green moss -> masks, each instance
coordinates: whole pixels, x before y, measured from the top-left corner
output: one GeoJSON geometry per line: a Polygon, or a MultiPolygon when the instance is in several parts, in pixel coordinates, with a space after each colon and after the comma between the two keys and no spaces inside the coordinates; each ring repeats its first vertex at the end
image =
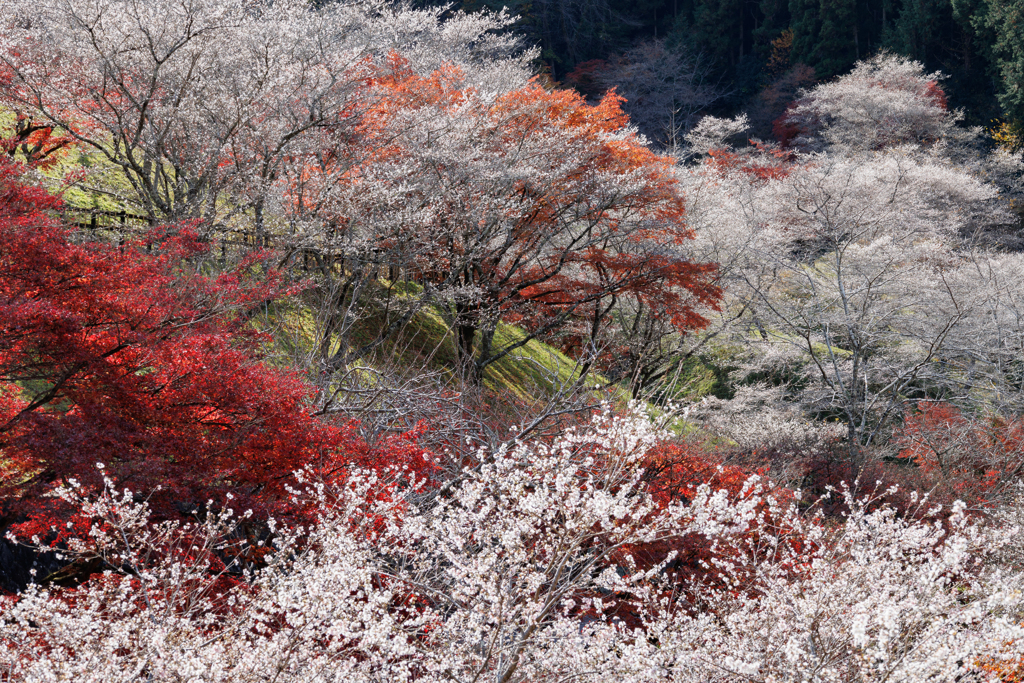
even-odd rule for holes
{"type": "Polygon", "coordinates": [[[734,391],[730,378],[730,373],[737,368],[730,362],[730,355],[726,349],[710,347],[704,353],[686,357],[679,357],[671,361],[671,368],[651,396],[651,400],[654,404],[661,405],[668,403],[688,403],[709,396],[727,400],[732,398],[734,391]]]}
{"type": "MultiPolygon", "coordinates": [[[[534,338],[484,369],[483,386],[492,393],[524,401],[535,400],[551,394],[579,379],[579,368],[575,361],[553,347],[534,338]]],[[[419,311],[405,328],[362,360],[368,366],[381,368],[395,364],[404,367],[422,367],[426,370],[445,373],[454,378],[457,358],[454,334],[437,309],[428,307],[419,311]]],[[[299,301],[279,302],[269,308],[257,326],[273,335],[273,343],[265,350],[272,361],[282,366],[292,365],[313,354],[317,338],[317,325],[312,308],[299,301]]],[[[352,344],[364,344],[373,340],[384,321],[381,315],[367,315],[353,329],[350,337],[352,344]]],[[[526,333],[518,327],[500,322],[494,336],[493,348],[500,349],[523,339],[526,333]]],[[[604,379],[594,374],[592,384],[606,384],[604,379]]],[[[332,340],[333,350],[337,348],[338,340],[332,340]]]]}

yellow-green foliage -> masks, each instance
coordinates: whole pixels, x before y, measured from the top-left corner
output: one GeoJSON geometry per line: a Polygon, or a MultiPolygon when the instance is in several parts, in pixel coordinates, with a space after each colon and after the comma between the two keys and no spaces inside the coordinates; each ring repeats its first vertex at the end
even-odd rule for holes
{"type": "MultiPolygon", "coordinates": [[[[128,208],[124,200],[132,191],[120,168],[109,162],[99,150],[81,145],[71,145],[56,152],[50,159],[51,163],[39,172],[44,180],[48,181],[53,191],[59,191],[66,206],[72,209],[94,210],[116,212],[128,208]],[[68,178],[74,181],[67,183],[68,178]]],[[[0,107],[0,136],[13,134],[16,118],[14,112],[0,107]]]]}
{"type": "Polygon", "coordinates": [[[994,143],[1010,152],[1017,152],[1024,148],[1024,123],[1017,121],[1006,121],[992,120],[992,126],[989,130],[990,135],[994,143]]]}
{"type": "Polygon", "coordinates": [[[666,386],[662,400],[689,402],[709,396],[721,398],[732,398],[727,375],[731,369],[728,356],[724,354],[722,349],[709,348],[706,353],[678,360],[672,372],[666,377],[666,386]]]}
{"type": "MultiPolygon", "coordinates": [[[[531,400],[556,391],[578,378],[579,368],[575,362],[557,349],[537,340],[532,340],[489,366],[484,373],[484,386],[491,391],[521,400],[531,400]]],[[[422,367],[427,370],[454,373],[457,357],[453,332],[436,309],[426,308],[416,314],[407,326],[393,339],[387,341],[361,362],[381,368],[391,363],[407,367],[422,367]]],[[[271,308],[260,325],[271,331],[275,340],[273,349],[267,349],[272,357],[276,356],[282,364],[296,362],[312,353],[317,337],[317,324],[313,310],[297,302],[279,304],[271,308]]],[[[524,337],[523,329],[500,322],[494,338],[494,347],[499,349],[524,337]]],[[[366,342],[373,338],[382,321],[369,315],[358,324],[351,337],[354,343],[366,342]]],[[[593,384],[604,383],[602,378],[594,375],[593,384]]]]}

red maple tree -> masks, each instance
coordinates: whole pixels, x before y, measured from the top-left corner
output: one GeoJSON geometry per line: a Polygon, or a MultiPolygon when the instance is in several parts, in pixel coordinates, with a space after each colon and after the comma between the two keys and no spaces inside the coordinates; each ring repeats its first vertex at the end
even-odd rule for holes
{"type": "Polygon", "coordinates": [[[933,499],[947,503],[960,499],[971,505],[991,506],[1005,496],[1008,486],[1017,479],[1024,468],[1024,425],[1020,420],[996,415],[972,416],[950,404],[942,402],[920,402],[916,411],[910,414],[896,436],[895,442],[900,449],[899,457],[916,480],[917,488],[930,490],[933,499]]]}
{"type": "Polygon", "coordinates": [[[20,534],[48,529],[60,515],[60,501],[47,494],[73,479],[88,486],[100,486],[103,476],[142,495],[149,495],[158,516],[186,514],[230,492],[245,506],[258,507],[287,499],[286,486],[297,469],[312,468],[325,477],[337,476],[353,465],[374,467],[396,463],[391,454],[414,462],[423,455],[408,438],[371,449],[363,443],[353,425],[332,425],[318,420],[309,404],[309,386],[297,373],[273,368],[260,361],[260,346],[266,339],[247,325],[246,311],[289,290],[279,276],[253,255],[232,271],[205,277],[189,266],[189,257],[204,249],[186,226],[146,236],[158,247],[150,254],[139,243],[120,246],[75,242],[75,234],[53,217],[60,200],[23,180],[23,166],[0,158],[0,479],[6,524],[16,523],[20,534]]]}
{"type": "MultiPolygon", "coordinates": [[[[401,275],[422,287],[422,293],[394,303],[405,310],[439,302],[454,333],[458,359],[478,381],[485,369],[533,339],[549,337],[574,324],[593,338],[607,325],[617,300],[639,300],[684,332],[707,324],[700,312],[720,300],[715,264],[693,262],[685,246],[693,236],[685,221],[685,201],[674,173],[675,160],[655,153],[630,131],[620,96],[609,94],[593,106],[573,92],[544,90],[537,81],[490,99],[466,84],[460,70],[450,66],[420,77],[395,53],[371,82],[372,100],[355,131],[345,130],[337,156],[319,165],[302,165],[291,192],[296,211],[333,217],[330,230],[321,231],[317,239],[356,262],[388,263],[394,276],[401,275]],[[495,334],[500,321],[515,324],[526,334],[507,344],[495,334]]],[[[341,366],[353,359],[324,358],[324,366],[341,366]]]]}

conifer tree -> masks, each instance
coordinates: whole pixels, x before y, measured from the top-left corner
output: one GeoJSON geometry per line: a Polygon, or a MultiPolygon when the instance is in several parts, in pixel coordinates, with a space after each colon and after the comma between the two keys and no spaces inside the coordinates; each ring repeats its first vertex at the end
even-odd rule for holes
{"type": "Polygon", "coordinates": [[[953,0],[953,7],[957,17],[966,22],[976,31],[983,51],[990,60],[992,73],[998,83],[997,98],[1005,115],[1015,121],[1024,120],[1024,0],[982,0],[975,2],[968,0],[953,0]]]}
{"type": "Polygon", "coordinates": [[[857,3],[853,0],[791,0],[790,7],[794,36],[792,57],[794,61],[804,62],[812,66],[820,77],[826,78],[846,70],[857,58],[859,40],[857,3]]]}

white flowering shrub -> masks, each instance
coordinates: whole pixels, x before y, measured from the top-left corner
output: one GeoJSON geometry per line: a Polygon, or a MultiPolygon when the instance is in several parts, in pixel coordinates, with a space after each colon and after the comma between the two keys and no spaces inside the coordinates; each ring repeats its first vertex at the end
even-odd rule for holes
{"type": "Polygon", "coordinates": [[[788,403],[781,388],[762,385],[744,385],[737,388],[732,398],[726,401],[709,395],[687,409],[687,417],[712,433],[726,438],[741,448],[748,449],[762,448],[767,449],[790,446],[806,449],[817,449],[830,442],[843,439],[844,429],[842,424],[808,420],[797,403],[788,403]]]}
{"type": "Polygon", "coordinates": [[[921,63],[896,55],[883,52],[872,58],[857,63],[851,73],[811,89],[791,107],[785,116],[785,125],[795,128],[793,144],[808,150],[819,150],[829,147],[853,151],[876,150],[899,145],[933,145],[954,134],[954,127],[961,114],[947,110],[946,96],[939,86],[943,76],[938,73],[926,73],[921,63]]]}
{"type": "Polygon", "coordinates": [[[9,681],[433,681],[690,680],[951,681],[976,670],[980,654],[1019,657],[1021,577],[990,559],[1011,540],[1013,528],[992,529],[957,509],[943,522],[938,517],[900,518],[890,509],[847,496],[848,515],[837,524],[791,503],[755,479],[735,496],[703,485],[690,500],[656,501],[641,482],[645,455],[663,436],[644,418],[606,415],[550,444],[522,443],[479,455],[479,463],[437,489],[355,474],[339,490],[308,483],[300,495],[319,511],[306,528],[278,529],[271,521],[269,547],[257,562],[259,542],[239,553],[238,515],[229,509],[207,512],[203,522],[185,526],[151,522],[146,504],[113,489],[85,501],[71,489],[62,494],[79,505],[90,530],[61,551],[73,562],[98,562],[102,570],[74,589],[42,584],[5,599],[0,627],[0,672],[9,681]],[[667,570],[685,538],[699,538],[708,555],[704,574],[681,580],[667,570]],[[639,549],[668,548],[657,558],[639,549]]]}
{"type": "Polygon", "coordinates": [[[984,564],[1016,529],[995,531],[964,515],[961,505],[942,521],[920,501],[922,517],[910,520],[883,506],[872,510],[869,500],[855,500],[847,490],[844,494],[848,512],[839,524],[787,511],[780,516],[780,534],[742,539],[741,551],[730,557],[723,573],[731,578],[725,587],[705,593],[706,609],[696,614],[684,612],[649,622],[647,635],[659,644],[647,654],[669,674],[687,680],[722,681],[953,681],[979,675],[977,662],[999,650],[1008,661],[1020,653],[1021,585],[1019,576],[984,564]]]}

